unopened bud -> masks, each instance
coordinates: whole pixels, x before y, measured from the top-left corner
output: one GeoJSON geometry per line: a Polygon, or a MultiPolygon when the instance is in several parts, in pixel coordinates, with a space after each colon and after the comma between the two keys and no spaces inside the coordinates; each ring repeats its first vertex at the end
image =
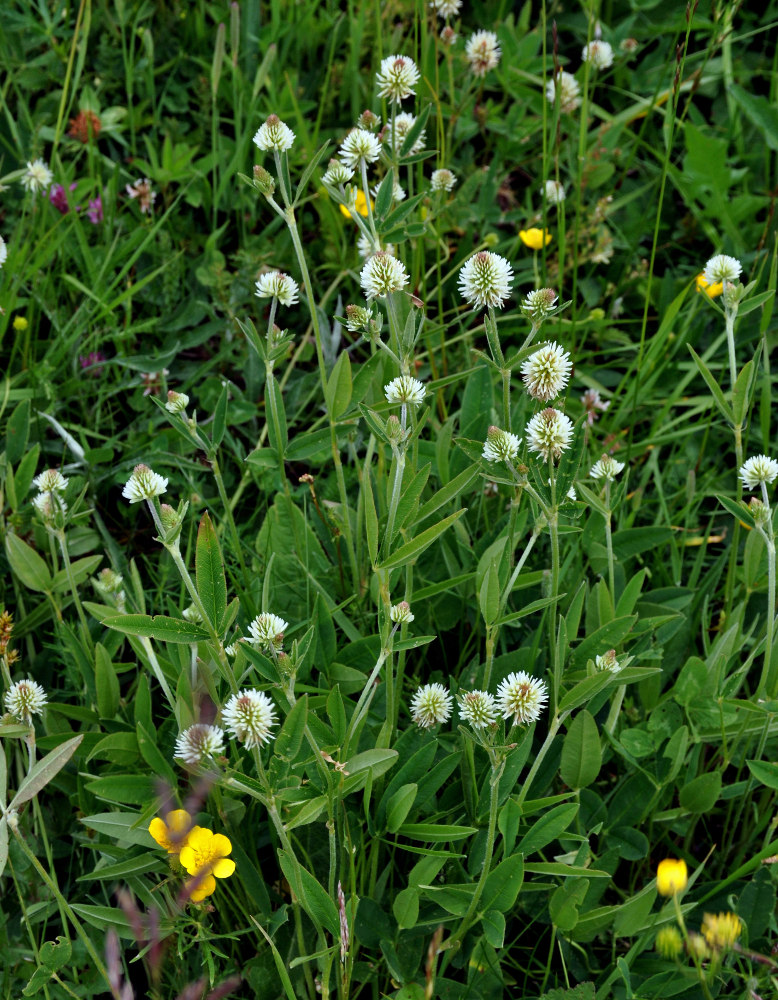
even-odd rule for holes
{"type": "Polygon", "coordinates": [[[275,191],[275,182],[272,176],[266,169],[259,165],[255,165],[253,169],[253,175],[256,186],[261,193],[267,197],[271,197],[275,191]]]}

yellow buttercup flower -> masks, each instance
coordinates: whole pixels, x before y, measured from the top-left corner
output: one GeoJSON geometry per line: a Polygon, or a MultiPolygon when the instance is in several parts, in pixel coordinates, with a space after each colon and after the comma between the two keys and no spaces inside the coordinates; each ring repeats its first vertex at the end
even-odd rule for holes
{"type": "Polygon", "coordinates": [[[682,891],[686,888],[688,877],[687,865],[684,860],[672,859],[668,858],[659,863],[657,871],[657,891],[664,896],[672,896],[682,891]]]}
{"type": "MultiPolygon", "coordinates": [[[[364,192],[360,189],[358,189],[356,197],[356,209],[358,213],[364,217],[367,217],[368,213],[367,201],[364,192]]],[[[341,213],[348,218],[352,218],[352,213],[342,204],[339,206],[341,213]]],[[[371,208],[375,205],[371,198],[371,208]]]]}
{"type": "Polygon", "coordinates": [[[25,316],[17,315],[13,321],[13,329],[17,332],[24,332],[28,327],[28,322],[25,316]]]}
{"type": "Polygon", "coordinates": [[[695,277],[696,289],[698,293],[702,291],[710,298],[714,298],[720,296],[723,292],[723,282],[709,283],[702,272],[695,277]]]}
{"type": "Polygon", "coordinates": [[[715,915],[706,913],[703,918],[701,930],[710,948],[719,951],[731,949],[742,931],[742,924],[738,916],[730,912],[715,915]]]}
{"type": "Polygon", "coordinates": [[[548,230],[536,228],[530,228],[529,230],[519,230],[519,236],[523,243],[532,250],[537,251],[548,245],[552,239],[552,234],[548,230]]]}
{"type": "MultiPolygon", "coordinates": [[[[230,840],[222,834],[216,834],[205,828],[197,827],[192,830],[180,855],[180,863],[190,875],[197,877],[197,883],[189,898],[194,902],[198,902],[215,891],[215,878],[227,878],[235,872],[235,862],[227,857],[231,852],[232,848],[230,840]]],[[[191,880],[187,885],[192,886],[191,880]]]]}
{"type": "Polygon", "coordinates": [[[186,843],[189,835],[200,828],[193,826],[190,814],[185,809],[177,809],[167,813],[164,822],[159,816],[151,820],[148,831],[155,841],[170,854],[178,854],[186,843]]]}

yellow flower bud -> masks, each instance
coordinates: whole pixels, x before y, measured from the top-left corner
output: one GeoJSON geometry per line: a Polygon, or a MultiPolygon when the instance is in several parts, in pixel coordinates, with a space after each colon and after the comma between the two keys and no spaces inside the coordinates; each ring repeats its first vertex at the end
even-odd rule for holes
{"type": "Polygon", "coordinates": [[[519,235],[520,239],[526,246],[535,251],[540,250],[543,246],[547,246],[552,241],[552,234],[548,230],[536,228],[531,228],[527,230],[520,230],[519,235]]]}
{"type": "Polygon", "coordinates": [[[672,859],[668,858],[659,863],[657,871],[657,891],[664,896],[672,896],[686,888],[688,877],[687,865],[684,860],[672,859]]]}

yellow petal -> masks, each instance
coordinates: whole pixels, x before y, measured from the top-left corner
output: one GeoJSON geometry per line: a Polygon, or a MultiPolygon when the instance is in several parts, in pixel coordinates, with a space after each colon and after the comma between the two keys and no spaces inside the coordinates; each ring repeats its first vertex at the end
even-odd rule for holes
{"type": "MultiPolygon", "coordinates": [[[[210,874],[203,877],[195,889],[191,892],[190,897],[191,901],[198,902],[210,895],[214,892],[216,885],[214,877],[210,874]]],[[[187,886],[191,884],[191,882],[187,882],[187,886]]]]}
{"type": "Polygon", "coordinates": [[[209,849],[213,856],[224,857],[231,853],[232,848],[230,840],[225,836],[221,834],[214,834],[209,849]]]}
{"type": "Polygon", "coordinates": [[[195,851],[191,845],[188,843],[181,850],[179,859],[182,866],[191,874],[195,874],[197,868],[195,851]]]}
{"type": "Polygon", "coordinates": [[[230,876],[234,873],[236,865],[232,859],[222,858],[213,864],[212,869],[213,874],[218,878],[225,878],[230,876]]]}
{"type": "Polygon", "coordinates": [[[148,831],[157,844],[167,849],[168,847],[167,828],[163,820],[159,817],[155,817],[151,821],[149,825],[148,831]]]}
{"type": "Polygon", "coordinates": [[[207,853],[211,848],[211,842],[214,835],[212,831],[206,828],[200,827],[194,827],[190,833],[187,842],[196,851],[203,853],[207,853]]]}

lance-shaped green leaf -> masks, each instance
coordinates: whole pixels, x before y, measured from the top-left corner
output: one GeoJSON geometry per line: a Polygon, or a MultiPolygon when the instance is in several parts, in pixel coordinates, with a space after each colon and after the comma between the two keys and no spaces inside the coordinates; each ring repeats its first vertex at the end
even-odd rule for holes
{"type": "Polygon", "coordinates": [[[690,345],[687,345],[695,364],[710,390],[714,400],[720,411],[727,421],[734,424],[734,415],[717,381],[706,364],[690,345]]]}
{"type": "Polygon", "coordinates": [[[14,574],[28,589],[39,592],[51,591],[52,578],[46,563],[36,551],[14,534],[8,533],[6,537],[6,551],[9,563],[14,574]]]}
{"type": "Polygon", "coordinates": [[[201,519],[198,530],[195,561],[196,565],[196,582],[198,594],[209,619],[214,626],[218,627],[224,618],[227,604],[227,590],[223,564],[218,540],[208,512],[206,511],[201,519]]]}
{"type": "Polygon", "coordinates": [[[751,513],[743,502],[736,501],[731,498],[716,494],[716,498],[725,509],[736,518],[746,524],[751,528],[755,528],[755,522],[751,513]]]}
{"type": "Polygon", "coordinates": [[[430,545],[449,527],[453,524],[465,513],[467,509],[462,509],[448,516],[437,524],[426,530],[402,546],[378,567],[383,570],[396,568],[404,565],[414,559],[430,545]]]}
{"type": "Polygon", "coordinates": [[[181,619],[161,615],[153,616],[133,614],[112,616],[102,620],[105,626],[127,634],[176,643],[195,643],[209,638],[209,632],[201,625],[181,619]]]}
{"type": "Polygon", "coordinates": [[[35,764],[23,780],[9,805],[10,810],[30,800],[51,781],[68,762],[82,741],[82,734],[68,740],[56,748],[35,764]]]}
{"type": "Polygon", "coordinates": [[[352,393],[352,381],[350,357],[348,351],[343,350],[339,356],[329,377],[325,392],[325,399],[331,420],[336,420],[348,409],[352,393]]]}

